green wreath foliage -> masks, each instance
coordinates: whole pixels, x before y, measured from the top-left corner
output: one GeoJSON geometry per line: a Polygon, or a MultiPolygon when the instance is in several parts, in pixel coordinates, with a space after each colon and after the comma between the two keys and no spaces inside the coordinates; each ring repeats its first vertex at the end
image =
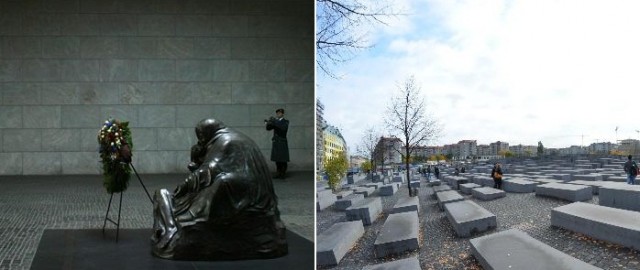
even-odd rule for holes
{"type": "Polygon", "coordinates": [[[103,185],[109,194],[126,191],[131,175],[131,169],[129,165],[131,158],[131,153],[133,146],[131,132],[128,126],[130,122],[122,122],[115,119],[111,118],[105,121],[98,135],[98,141],[100,146],[99,151],[101,160],[103,167],[103,172],[104,180],[103,185]]]}

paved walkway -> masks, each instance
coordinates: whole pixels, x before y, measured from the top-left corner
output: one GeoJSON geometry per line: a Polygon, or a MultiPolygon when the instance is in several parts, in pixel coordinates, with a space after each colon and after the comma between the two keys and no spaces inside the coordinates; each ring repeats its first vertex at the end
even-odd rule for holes
{"type": "MultiPolygon", "coordinates": [[[[102,176],[22,176],[0,177],[0,269],[29,269],[33,260],[44,229],[69,229],[102,228],[109,196],[102,186],[102,176]]],[[[279,198],[279,207],[282,219],[288,228],[310,240],[314,239],[314,182],[313,172],[291,172],[286,181],[274,179],[274,187],[279,198]]],[[[152,206],[137,178],[132,177],[129,188],[123,195],[121,228],[152,228],[152,206]]],[[[185,179],[186,174],[174,175],[145,175],[141,176],[151,195],[155,189],[166,188],[172,190],[185,179]]],[[[115,207],[120,196],[114,195],[115,207]]],[[[117,220],[117,210],[112,217],[117,220]]]]}

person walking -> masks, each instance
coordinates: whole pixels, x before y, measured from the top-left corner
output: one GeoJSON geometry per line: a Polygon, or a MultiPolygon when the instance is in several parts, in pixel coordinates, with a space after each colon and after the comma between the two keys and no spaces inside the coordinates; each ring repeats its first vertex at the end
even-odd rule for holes
{"type": "Polygon", "coordinates": [[[434,171],[434,176],[437,178],[435,179],[439,179],[440,173],[439,167],[437,166],[435,166],[434,171]]]}
{"type": "Polygon", "coordinates": [[[287,168],[287,162],[289,162],[289,152],[287,138],[287,133],[288,129],[289,121],[284,118],[284,109],[280,108],[276,110],[276,118],[272,117],[271,116],[269,120],[265,120],[266,130],[273,130],[271,160],[275,162],[277,170],[277,174],[276,178],[285,179],[287,168]]]}
{"type": "Polygon", "coordinates": [[[503,173],[501,169],[501,165],[500,163],[496,163],[493,168],[491,174],[492,179],[493,177],[494,183],[494,188],[499,189],[503,189],[501,188],[502,184],[502,181],[503,173]]]}
{"type": "Polygon", "coordinates": [[[634,185],[635,185],[635,179],[638,174],[638,166],[635,161],[632,160],[632,155],[628,155],[628,160],[624,165],[624,170],[627,175],[627,184],[634,185]]]}
{"type": "Polygon", "coordinates": [[[430,180],[431,174],[431,165],[427,165],[429,166],[426,169],[426,176],[428,181],[430,180]]]}

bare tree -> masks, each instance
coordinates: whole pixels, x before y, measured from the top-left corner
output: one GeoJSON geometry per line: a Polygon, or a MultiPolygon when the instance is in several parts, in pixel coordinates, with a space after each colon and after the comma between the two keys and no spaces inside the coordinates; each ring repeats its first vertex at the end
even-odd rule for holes
{"type": "Polygon", "coordinates": [[[379,1],[353,0],[317,0],[316,41],[317,55],[316,60],[319,68],[326,74],[334,78],[338,77],[331,70],[331,66],[350,60],[357,51],[370,47],[367,40],[368,33],[365,28],[378,25],[387,25],[385,19],[389,17],[399,15],[392,8],[391,4],[387,3],[391,0],[379,1]]]}
{"type": "MultiPolygon", "coordinates": [[[[434,118],[427,115],[425,111],[425,99],[421,92],[420,86],[416,84],[414,76],[410,76],[403,83],[398,85],[399,92],[392,98],[390,106],[388,108],[388,116],[385,120],[387,125],[392,132],[399,133],[399,137],[403,142],[404,157],[410,157],[414,149],[421,144],[425,144],[439,136],[441,131],[438,123],[434,118]]],[[[413,197],[410,183],[409,164],[410,158],[406,158],[404,160],[409,191],[409,195],[413,197]]]]}
{"type": "Polygon", "coordinates": [[[357,148],[358,153],[366,157],[370,160],[372,166],[372,170],[375,171],[376,167],[375,159],[374,154],[376,145],[380,137],[379,133],[372,127],[370,127],[365,130],[362,138],[360,143],[357,148]]]}

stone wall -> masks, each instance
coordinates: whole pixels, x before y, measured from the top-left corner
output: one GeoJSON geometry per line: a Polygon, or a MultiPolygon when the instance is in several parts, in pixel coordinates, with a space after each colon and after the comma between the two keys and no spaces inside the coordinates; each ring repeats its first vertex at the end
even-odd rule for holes
{"type": "Polygon", "coordinates": [[[309,0],[272,1],[138,0],[0,0],[0,175],[57,174],[99,174],[100,170],[96,136],[102,122],[110,116],[130,121],[134,145],[134,163],[140,173],[160,173],[187,172],[190,146],[195,143],[194,125],[202,118],[215,117],[253,138],[260,147],[268,161],[271,147],[270,133],[264,130],[263,119],[274,114],[276,108],[283,107],[290,122],[289,141],[291,157],[290,170],[312,170],[314,161],[314,2],[309,0]]]}

